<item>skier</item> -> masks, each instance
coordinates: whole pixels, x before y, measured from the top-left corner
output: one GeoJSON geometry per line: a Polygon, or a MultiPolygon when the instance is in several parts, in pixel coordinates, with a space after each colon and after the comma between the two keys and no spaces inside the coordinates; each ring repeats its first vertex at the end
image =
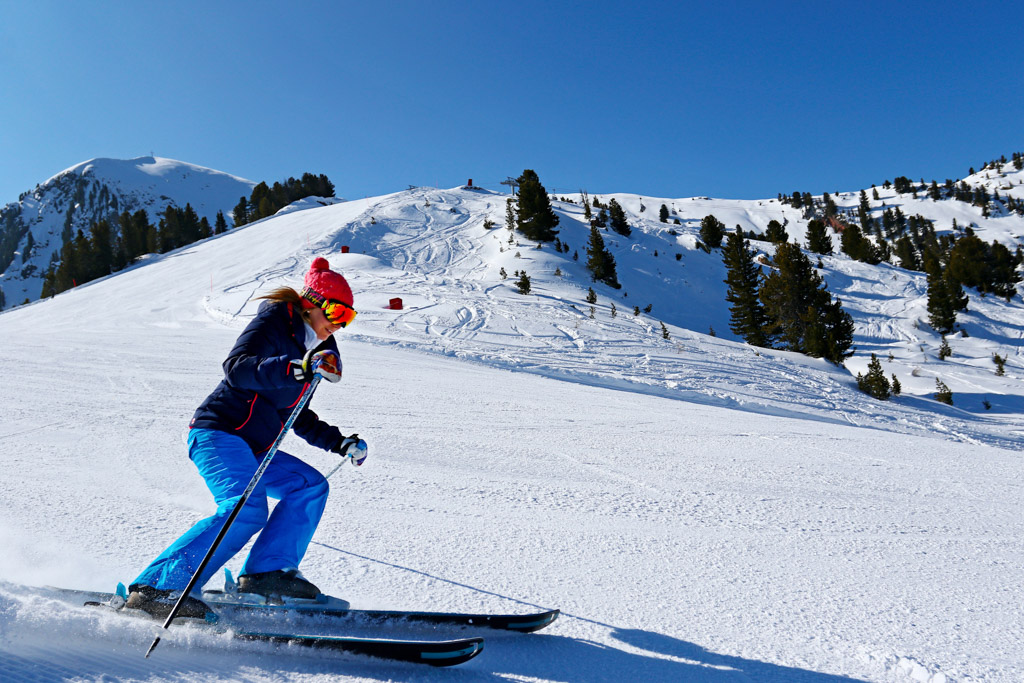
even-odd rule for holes
{"type": "MultiPolygon", "coordinates": [[[[215,514],[199,522],[161,553],[132,583],[126,607],[143,610],[156,618],[166,618],[281,430],[307,383],[317,374],[332,383],[341,379],[341,364],[333,334],[356,318],[351,289],[342,274],[330,270],[327,259],[316,258],[306,276],[301,294],[288,286],[279,288],[260,298],[266,300],[240,336],[223,364],[225,378],[197,409],[191,421],[187,442],[190,457],[219,505],[215,514]]],[[[299,574],[298,567],[321,517],[328,494],[328,483],[318,471],[292,455],[278,451],[227,533],[196,585],[201,586],[254,536],[259,532],[237,580],[241,592],[315,599],[321,591],[299,574]],[[268,519],[268,496],[279,500],[268,519]]],[[[359,442],[359,435],[343,436],[339,429],[324,422],[307,406],[294,422],[294,432],[311,444],[361,463],[366,447],[353,449],[359,442]]],[[[177,615],[203,619],[209,610],[203,601],[188,595],[177,615]]]]}

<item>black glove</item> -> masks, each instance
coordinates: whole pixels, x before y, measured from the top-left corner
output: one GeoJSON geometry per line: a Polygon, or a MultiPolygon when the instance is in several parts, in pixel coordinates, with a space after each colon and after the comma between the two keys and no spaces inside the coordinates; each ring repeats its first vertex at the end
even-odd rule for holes
{"type": "Polygon", "coordinates": [[[337,453],[338,455],[345,456],[350,448],[356,445],[360,440],[358,434],[354,434],[350,436],[346,436],[342,435],[338,443],[330,449],[333,452],[337,453]]]}
{"type": "Polygon", "coordinates": [[[365,461],[367,454],[367,444],[356,434],[349,436],[342,436],[338,443],[329,450],[340,455],[341,457],[350,459],[354,465],[360,465],[365,461]]]}

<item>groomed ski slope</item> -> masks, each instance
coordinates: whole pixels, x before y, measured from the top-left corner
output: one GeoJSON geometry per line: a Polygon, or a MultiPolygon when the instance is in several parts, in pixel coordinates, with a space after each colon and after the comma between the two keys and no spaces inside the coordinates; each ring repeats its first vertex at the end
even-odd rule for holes
{"type": "MultiPolygon", "coordinates": [[[[826,280],[858,322],[858,347],[886,354],[886,371],[899,374],[906,395],[882,404],[857,392],[849,371],[797,355],[753,349],[730,339],[720,259],[692,248],[703,205],[671,236],[656,220],[659,201],[618,196],[635,222],[630,240],[607,234],[625,290],[599,288],[593,320],[584,299],[589,281],[573,255],[508,242],[502,196],[485,192],[419,189],[378,198],[284,213],[41,302],[0,314],[0,463],[0,666],[11,680],[356,681],[402,680],[617,681],[1015,681],[1024,679],[1021,473],[1020,301],[972,300],[967,339],[952,339],[953,360],[935,360],[939,338],[921,323],[925,289],[917,274],[825,258],[826,280]],[[368,465],[334,475],[332,497],[302,570],[323,589],[362,607],[504,612],[559,607],[564,615],[549,631],[529,636],[490,634],[484,654],[453,672],[242,644],[185,629],[171,631],[152,660],[141,659],[154,627],[85,609],[51,610],[55,601],[26,593],[26,586],[110,587],[133,578],[152,556],[213,506],[185,453],[181,438],[193,409],[219,379],[219,364],[267,289],[300,281],[314,254],[326,256],[352,283],[360,316],[341,340],[345,379],[320,389],[312,405],[322,417],[368,439],[368,465]],[[941,406],[929,398],[937,374],[955,391],[957,407],[941,406]],[[533,293],[522,297],[511,284],[519,268],[533,277],[533,293]],[[1008,353],[1007,377],[994,377],[991,350],[1008,353]],[[391,297],[404,298],[401,312],[384,308],[391,297]]],[[[562,238],[585,259],[585,233],[578,205],[560,203],[562,238]]],[[[337,461],[291,437],[283,447],[327,472],[337,461]]],[[[463,635],[463,631],[418,631],[427,638],[463,635]]]]}

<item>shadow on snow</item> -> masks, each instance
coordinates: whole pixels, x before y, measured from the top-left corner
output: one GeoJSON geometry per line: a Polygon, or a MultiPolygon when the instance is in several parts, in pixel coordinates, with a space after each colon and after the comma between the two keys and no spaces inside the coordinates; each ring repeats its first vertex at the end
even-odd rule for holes
{"type": "MultiPolygon", "coordinates": [[[[617,627],[580,616],[563,613],[561,619],[576,620],[608,629],[611,641],[621,643],[622,649],[610,644],[548,632],[526,635],[497,632],[487,636],[487,646],[482,656],[458,670],[468,680],[507,680],[508,674],[551,681],[616,682],[630,680],[643,680],[647,683],[721,683],[746,681],[800,683],[857,683],[862,680],[711,652],[702,646],[657,632],[617,627]]],[[[321,547],[364,560],[409,572],[434,580],[507,600],[535,609],[550,609],[550,607],[530,603],[404,566],[372,558],[325,544],[313,542],[321,547]]]]}

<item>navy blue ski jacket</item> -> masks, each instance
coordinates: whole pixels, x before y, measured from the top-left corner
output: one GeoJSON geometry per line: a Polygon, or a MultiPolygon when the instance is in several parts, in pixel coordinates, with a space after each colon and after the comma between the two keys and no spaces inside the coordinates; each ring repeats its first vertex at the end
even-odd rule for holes
{"type": "MultiPolygon", "coordinates": [[[[243,331],[223,364],[224,378],[199,407],[191,420],[190,427],[212,429],[238,435],[246,441],[256,456],[269,450],[298,401],[305,386],[294,379],[288,361],[302,358],[306,352],[304,322],[298,307],[289,303],[265,301],[260,307],[256,315],[243,331]]],[[[340,430],[320,420],[307,404],[293,425],[293,431],[312,445],[329,451],[343,439],[340,430]]],[[[337,351],[337,343],[332,336],[317,346],[318,350],[328,349],[337,351]]]]}

